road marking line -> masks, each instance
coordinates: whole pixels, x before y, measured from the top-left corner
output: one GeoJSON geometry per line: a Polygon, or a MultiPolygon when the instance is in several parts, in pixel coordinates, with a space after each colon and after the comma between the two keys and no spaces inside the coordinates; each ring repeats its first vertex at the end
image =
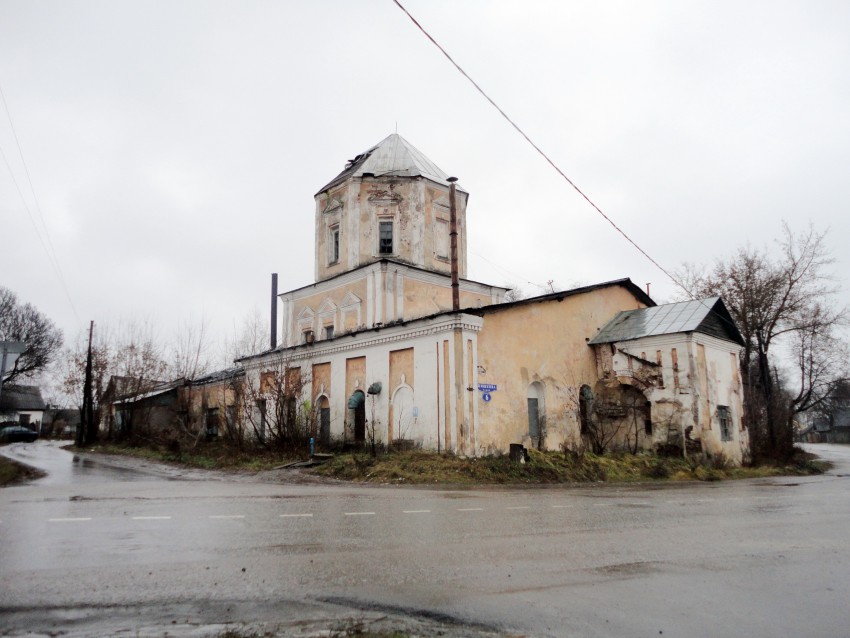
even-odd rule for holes
{"type": "Polygon", "coordinates": [[[550,507],[558,509],[563,508],[570,508],[575,507],[572,505],[553,505],[550,507]]]}
{"type": "Polygon", "coordinates": [[[462,511],[466,512],[471,511],[483,511],[483,508],[458,508],[457,511],[462,511]]]}
{"type": "Polygon", "coordinates": [[[375,512],[348,512],[344,514],[347,516],[362,516],[375,515],[375,512]]]}
{"type": "Polygon", "coordinates": [[[244,519],[246,515],[210,515],[209,518],[212,519],[244,519]]]}
{"type": "Polygon", "coordinates": [[[299,514],[280,514],[279,516],[282,518],[288,518],[309,517],[313,517],[313,513],[303,513],[299,514]]]}
{"type": "Polygon", "coordinates": [[[51,518],[47,520],[50,522],[83,522],[93,520],[89,517],[78,517],[76,518],[51,518]]]}
{"type": "Polygon", "coordinates": [[[530,509],[530,506],[509,506],[504,509],[508,510],[521,510],[530,509]]]}
{"type": "Polygon", "coordinates": [[[403,510],[403,513],[408,514],[426,513],[430,513],[432,511],[428,509],[425,510],[403,510]]]}
{"type": "Polygon", "coordinates": [[[131,520],[170,520],[172,516],[134,516],[131,520]]]}

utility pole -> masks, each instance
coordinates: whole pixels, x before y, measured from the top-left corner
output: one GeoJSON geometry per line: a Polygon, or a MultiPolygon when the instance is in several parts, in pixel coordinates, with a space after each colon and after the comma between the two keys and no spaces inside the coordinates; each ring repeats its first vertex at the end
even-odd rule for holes
{"type": "Polygon", "coordinates": [[[2,388],[5,375],[9,366],[13,367],[18,357],[26,350],[26,346],[23,342],[7,341],[0,341],[0,371],[0,397],[2,397],[2,388]],[[9,355],[12,355],[10,360],[9,355]]]}
{"type": "Polygon", "coordinates": [[[78,446],[86,445],[94,441],[96,437],[96,432],[94,420],[92,388],[92,357],[93,321],[90,321],[90,327],[84,385],[83,394],[83,402],[80,427],[78,432],[77,441],[78,446]]]}

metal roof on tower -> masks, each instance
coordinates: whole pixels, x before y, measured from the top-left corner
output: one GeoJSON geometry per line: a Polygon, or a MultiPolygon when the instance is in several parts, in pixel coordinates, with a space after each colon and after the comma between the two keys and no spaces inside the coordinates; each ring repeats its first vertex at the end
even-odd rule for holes
{"type": "Polygon", "coordinates": [[[373,147],[348,161],[343,171],[318,191],[320,193],[342,183],[349,178],[370,175],[380,177],[389,175],[401,177],[423,177],[440,184],[448,185],[448,175],[438,167],[420,151],[395,132],[373,147]]]}

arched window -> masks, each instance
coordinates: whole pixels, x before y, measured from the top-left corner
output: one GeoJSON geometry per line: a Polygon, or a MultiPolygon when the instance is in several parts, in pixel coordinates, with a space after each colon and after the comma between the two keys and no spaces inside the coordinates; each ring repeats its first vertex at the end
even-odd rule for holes
{"type": "Polygon", "coordinates": [[[390,411],[391,417],[391,423],[392,439],[408,439],[413,438],[413,434],[412,430],[414,422],[414,393],[410,386],[404,385],[400,385],[395,391],[392,398],[390,411]]]}
{"type": "Polygon", "coordinates": [[[538,449],[542,449],[545,436],[544,427],[545,417],[544,388],[542,384],[538,382],[534,382],[528,386],[527,394],[528,416],[529,429],[528,433],[531,440],[531,445],[538,449]]]}
{"type": "Polygon", "coordinates": [[[591,389],[588,385],[583,385],[580,390],[579,402],[580,420],[580,434],[585,435],[589,433],[590,427],[590,416],[592,412],[592,405],[594,397],[591,389]]]}

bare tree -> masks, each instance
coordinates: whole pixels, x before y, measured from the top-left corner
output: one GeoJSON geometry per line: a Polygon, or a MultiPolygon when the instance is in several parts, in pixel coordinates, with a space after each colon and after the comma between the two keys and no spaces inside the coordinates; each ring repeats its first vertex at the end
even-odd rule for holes
{"type": "Polygon", "coordinates": [[[303,449],[307,443],[313,429],[312,407],[310,402],[303,400],[304,389],[309,386],[309,375],[302,374],[302,367],[292,365],[288,360],[282,358],[263,366],[258,376],[247,374],[243,387],[245,406],[244,415],[246,424],[253,432],[255,441],[266,447],[287,450],[303,449]]]}
{"type": "Polygon", "coordinates": [[[16,294],[7,288],[0,286],[0,341],[18,341],[26,344],[26,350],[17,359],[11,369],[6,371],[4,382],[11,382],[18,378],[27,378],[45,369],[61,350],[62,344],[62,333],[53,322],[29,303],[19,304],[16,294]]]}
{"type": "Polygon", "coordinates": [[[828,335],[825,325],[834,325],[843,320],[845,309],[830,310],[836,291],[829,268],[833,262],[825,243],[825,232],[818,232],[810,225],[806,231],[796,234],[784,223],[780,255],[775,258],[766,253],[748,246],[739,249],[731,259],[717,262],[712,270],[688,265],[679,274],[689,296],[696,299],[716,295],[722,296],[746,342],[741,356],[745,395],[750,423],[756,431],[750,433],[756,457],[787,458],[792,452],[792,419],[794,412],[821,392],[806,384],[823,382],[814,378],[826,369],[810,358],[817,351],[823,353],[822,338],[828,335]],[[800,379],[803,385],[790,406],[783,397],[775,396],[776,376],[771,358],[772,346],[786,335],[794,335],[799,343],[800,360],[805,368],[800,379]],[[812,377],[816,367],[820,371],[812,377]]]}
{"type": "Polygon", "coordinates": [[[233,334],[224,341],[223,356],[228,365],[237,359],[261,353],[269,348],[269,333],[268,324],[259,310],[256,306],[251,312],[245,315],[238,326],[234,324],[233,334]]]}

